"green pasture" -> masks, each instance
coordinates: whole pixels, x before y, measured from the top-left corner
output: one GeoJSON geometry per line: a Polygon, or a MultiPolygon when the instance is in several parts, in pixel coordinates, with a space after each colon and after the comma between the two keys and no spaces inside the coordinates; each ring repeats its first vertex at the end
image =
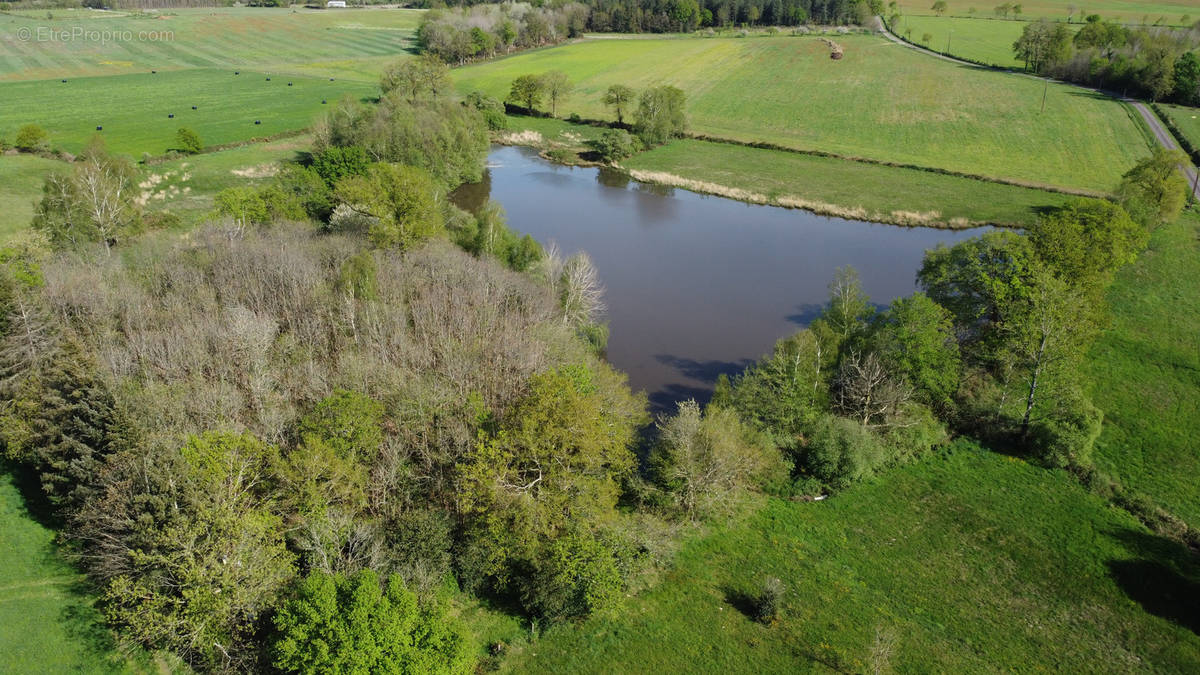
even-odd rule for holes
{"type": "Polygon", "coordinates": [[[628,169],[661,172],[765,195],[774,199],[790,196],[852,209],[862,209],[873,216],[872,220],[898,220],[890,214],[897,212],[926,214],[931,221],[943,224],[962,219],[978,224],[1028,226],[1035,222],[1038,208],[1058,206],[1069,197],[1061,194],[910,169],[893,168],[788,152],[690,140],[680,140],[638,155],[622,163],[628,169]]]}
{"type": "MultiPolygon", "coordinates": [[[[1194,0],[1095,0],[1088,2],[1079,2],[1075,0],[1023,0],[1016,2],[1009,0],[1010,4],[1021,4],[1022,10],[1019,15],[1010,14],[1009,19],[1035,20],[1042,18],[1066,21],[1072,8],[1071,18],[1074,23],[1082,22],[1081,15],[1097,14],[1105,19],[1131,23],[1142,23],[1153,24],[1161,20],[1161,25],[1180,25],[1185,16],[1190,19],[1189,24],[1200,19],[1200,9],[1194,0]]],[[[947,0],[947,14],[954,16],[985,17],[996,17],[995,8],[1003,3],[999,0],[980,2],[973,0],[947,0]]],[[[933,14],[932,9],[933,0],[897,0],[904,14],[933,14]]]]}
{"type": "Polygon", "coordinates": [[[34,121],[49,131],[52,146],[77,153],[96,132],[96,126],[103,126],[101,134],[112,151],[138,156],[144,153],[159,155],[174,147],[176,131],[183,126],[198,132],[206,147],[238,142],[308,127],[323,110],[343,96],[372,97],[379,93],[375,84],[298,76],[267,75],[261,72],[222,70],[185,70],[106,77],[0,83],[0,133],[11,140],[20,126],[34,121]]]}
{"type": "Polygon", "coordinates": [[[815,504],[770,500],[749,522],[735,522],[684,546],[676,564],[655,588],[631,598],[612,614],[550,627],[538,640],[514,650],[504,665],[508,672],[720,672],[724,673],[825,672],[1195,672],[1200,666],[1195,591],[1200,565],[1180,544],[1154,536],[1132,518],[1085,491],[1071,477],[963,443],[815,504]],[[783,620],[767,626],[746,616],[750,600],[770,576],[784,581],[783,620]]]}
{"type": "Polygon", "coordinates": [[[422,10],[376,9],[319,10],[272,8],[216,7],[139,12],[54,9],[43,11],[0,14],[0,81],[110,75],[184,69],[247,69],[340,77],[374,82],[387,64],[414,48],[413,38],[422,10]]]}
{"type": "Polygon", "coordinates": [[[846,53],[842,60],[830,60],[828,47],[817,39],[792,37],[676,40],[594,40],[526,53],[453,71],[460,91],[482,90],[506,98],[512,80],[519,75],[557,69],[567,72],[576,89],[558,108],[559,116],[616,117],[601,103],[604,89],[619,82],[638,89],[663,83],[678,86],[687,92],[692,131],[742,141],[763,141],[785,146],[1018,180],[1033,184],[1109,190],[1124,171],[1148,152],[1148,139],[1125,105],[1063,85],[1045,86],[1042,81],[945,62],[874,36],[839,36],[846,53]]]}
{"type": "Polygon", "coordinates": [[[1195,527],[1200,527],[1200,414],[1200,272],[1200,216],[1192,212],[1176,224],[1160,228],[1153,235],[1149,249],[1135,263],[1122,271],[1109,296],[1113,324],[1093,348],[1088,369],[1093,400],[1105,412],[1105,425],[1097,446],[1097,462],[1100,468],[1134,490],[1142,492],[1195,527]]]}

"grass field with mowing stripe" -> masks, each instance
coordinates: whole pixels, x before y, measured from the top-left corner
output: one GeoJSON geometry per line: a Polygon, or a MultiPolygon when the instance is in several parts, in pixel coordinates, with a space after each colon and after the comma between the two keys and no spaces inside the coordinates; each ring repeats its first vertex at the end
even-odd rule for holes
{"type": "Polygon", "coordinates": [[[49,12],[55,18],[47,20],[45,11],[0,14],[0,80],[25,80],[123,74],[191,68],[251,69],[376,81],[384,66],[414,49],[413,36],[423,11],[400,9],[317,10],[276,8],[219,7],[215,8],[162,10],[154,13],[56,9],[49,12]]]}
{"type": "Polygon", "coordinates": [[[1098,466],[1128,486],[1147,495],[1195,527],[1200,527],[1200,422],[1200,284],[1200,216],[1193,212],[1176,224],[1159,228],[1154,234],[1149,248],[1136,263],[1122,271],[1109,296],[1113,325],[1094,346],[1088,365],[1093,399],[1105,413],[1105,425],[1096,449],[1098,466]]]}
{"type": "Polygon", "coordinates": [[[535,643],[515,649],[504,670],[511,672],[609,673],[614,672],[848,672],[1143,671],[1188,672],[1200,668],[1200,647],[1193,596],[1171,593],[1200,581],[1200,565],[1181,545],[1153,536],[1128,515],[1109,506],[1062,474],[962,444],[820,502],[800,503],[771,499],[754,517],[687,544],[660,585],[627,601],[613,614],[550,627],[535,643]],[[746,616],[751,600],[768,577],[781,578],[786,590],[781,621],[765,626],[746,616]]]}
{"type": "Polygon", "coordinates": [[[1036,80],[947,63],[874,36],[844,36],[845,58],[831,61],[827,46],[815,39],[787,37],[736,39],[655,40],[595,40],[531,52],[453,71],[460,91],[482,90],[503,99],[516,76],[556,69],[565,71],[577,88],[558,108],[561,117],[576,111],[586,117],[614,118],[601,102],[603,91],[611,84],[622,83],[639,89],[658,84],[673,84],[687,91],[691,126],[695,132],[744,141],[764,141],[780,145],[1059,186],[1109,190],[1129,166],[1148,153],[1148,139],[1123,105],[1067,86],[1050,85],[1045,114],[1040,112],[1044,84],[1036,80]]]}
{"type": "Polygon", "coordinates": [[[688,140],[680,140],[638,155],[621,164],[630,170],[661,172],[760,194],[777,203],[791,197],[866,211],[866,219],[882,222],[903,222],[907,217],[915,223],[924,218],[931,224],[943,226],[959,219],[969,220],[971,225],[986,224],[1029,226],[1036,220],[1037,209],[1056,206],[1069,198],[1065,195],[909,169],[893,168],[780,151],[688,140]]]}
{"type": "Polygon", "coordinates": [[[221,145],[308,127],[323,110],[346,94],[360,98],[378,96],[377,84],[295,76],[274,76],[243,70],[239,76],[227,70],[186,70],[94,78],[0,83],[0,133],[11,140],[20,126],[33,121],[48,129],[53,147],[78,152],[96,132],[94,127],[103,125],[103,135],[111,151],[139,157],[144,151],[156,156],[174,147],[176,131],[181,127],[191,128],[201,136],[205,146],[221,145]],[[53,111],[47,109],[47,102],[53,102],[53,111]]]}

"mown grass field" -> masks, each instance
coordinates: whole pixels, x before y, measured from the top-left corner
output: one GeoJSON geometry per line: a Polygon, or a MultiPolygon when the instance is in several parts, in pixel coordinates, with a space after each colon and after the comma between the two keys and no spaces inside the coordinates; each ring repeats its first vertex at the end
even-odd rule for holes
{"type": "MultiPolygon", "coordinates": [[[[1164,25],[1181,25],[1181,20],[1186,14],[1192,22],[1200,19],[1200,12],[1194,0],[1096,0],[1084,3],[1073,0],[1022,0],[1020,19],[1031,20],[1043,18],[1066,21],[1070,7],[1076,8],[1072,16],[1073,21],[1082,22],[1081,14],[1098,14],[1106,19],[1140,23],[1145,19],[1152,24],[1161,18],[1164,25]]],[[[993,1],[979,2],[972,0],[948,0],[948,15],[968,16],[973,7],[977,16],[995,16],[993,8],[1002,3],[993,1]]],[[[906,14],[933,14],[931,7],[934,0],[899,0],[898,4],[906,14]]]]}
{"type": "Polygon", "coordinates": [[[191,68],[244,68],[375,81],[386,65],[413,48],[413,38],[422,10],[388,9],[317,10],[276,8],[216,8],[163,10],[155,13],[55,9],[48,20],[45,11],[0,14],[0,80],[25,80],[121,74],[191,68]],[[108,31],[117,38],[105,40],[91,34],[72,31],[108,31]],[[50,39],[65,32],[67,39],[50,39]],[[127,30],[134,39],[124,39],[127,30]]]}
{"type": "Polygon", "coordinates": [[[1200,462],[1200,318],[1200,215],[1192,213],[1176,224],[1158,229],[1153,236],[1150,247],[1135,264],[1123,270],[1109,295],[1113,326],[1095,345],[1089,362],[1092,396],[1105,413],[1105,426],[1097,446],[1097,465],[1126,485],[1147,495],[1195,527],[1200,527],[1200,462]]]}
{"type": "Polygon", "coordinates": [[[1190,107],[1161,103],[1157,106],[1167,115],[1177,128],[1181,132],[1194,148],[1200,149],[1200,108],[1190,107]]]}
{"type": "Polygon", "coordinates": [[[1051,84],[1044,114],[1040,112],[1044,85],[1039,81],[947,63],[874,36],[844,36],[845,58],[831,61],[827,46],[815,39],[788,37],[733,39],[658,40],[594,40],[532,52],[453,71],[460,91],[482,90],[506,98],[512,79],[522,74],[563,69],[577,88],[559,107],[561,117],[576,112],[586,117],[615,118],[602,104],[602,93],[610,84],[621,83],[637,88],[670,83],[687,91],[692,131],[744,141],[765,141],[781,145],[1060,186],[1109,190],[1129,166],[1148,153],[1148,140],[1122,104],[1069,87],[1051,84]]]}
{"type": "Polygon", "coordinates": [[[8,469],[0,467],[0,652],[3,656],[0,671],[11,673],[103,673],[145,670],[145,664],[130,662],[115,651],[115,645],[90,597],[79,588],[83,579],[58,557],[54,543],[55,533],[32,519],[8,469]]]}
{"type": "Polygon", "coordinates": [[[901,221],[906,215],[914,220],[927,219],[932,223],[943,225],[964,219],[972,224],[991,224],[1027,226],[1035,222],[1039,208],[1056,206],[1068,199],[1066,195],[916,170],[892,168],[788,152],[690,140],[681,140],[640,154],[621,164],[636,171],[662,172],[764,195],[775,202],[786,201],[791,197],[865,211],[867,219],[879,221],[901,221]]]}
{"type": "Polygon", "coordinates": [[[1152,535],[1125,513],[1111,508],[1062,473],[1048,471],[1015,459],[962,444],[819,503],[797,503],[771,499],[754,517],[688,543],[661,585],[630,599],[612,615],[551,627],[538,641],[514,650],[504,665],[507,672],[879,672],[987,672],[1006,671],[1113,672],[1136,671],[1193,672],[1200,667],[1195,591],[1200,565],[1179,545],[1152,535]],[[787,589],[783,620],[769,627],[743,614],[747,600],[771,576],[782,579],[787,589]],[[889,657],[880,656],[879,642],[893,644],[889,657]]]}
{"type": "Polygon", "coordinates": [[[42,184],[46,175],[54,170],[66,170],[69,166],[62,162],[29,155],[0,156],[0,243],[6,243],[21,237],[28,227],[33,214],[34,203],[41,195],[42,184]]]}
{"type": "Polygon", "coordinates": [[[345,95],[361,98],[378,96],[378,85],[361,82],[299,76],[268,75],[261,72],[200,69],[91,78],[68,78],[66,83],[56,80],[0,83],[0,132],[11,141],[21,125],[36,122],[50,133],[52,146],[77,153],[95,133],[98,125],[111,151],[139,157],[143,152],[158,155],[175,146],[175,134],[180,127],[189,127],[199,134],[206,146],[225,144],[308,127],[321,111],[345,95]]]}

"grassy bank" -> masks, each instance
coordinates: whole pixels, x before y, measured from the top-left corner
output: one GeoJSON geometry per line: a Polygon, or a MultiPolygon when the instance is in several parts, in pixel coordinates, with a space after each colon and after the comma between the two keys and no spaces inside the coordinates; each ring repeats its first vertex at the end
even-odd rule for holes
{"type": "Polygon", "coordinates": [[[413,36],[423,11],[379,8],[335,11],[279,8],[211,7],[205,8],[160,10],[155,12],[73,10],[27,11],[0,15],[0,80],[23,80],[110,75],[191,68],[241,68],[375,81],[386,65],[413,48],[413,36]]]}
{"type": "MultiPolygon", "coordinates": [[[[725,188],[725,196],[803,208],[836,215],[899,224],[963,227],[985,224],[1028,226],[1034,222],[1039,208],[1059,205],[1069,197],[1060,194],[909,169],[887,167],[794,153],[689,140],[683,140],[640,154],[622,164],[640,178],[653,180],[658,173],[685,179],[674,184],[688,188],[687,180],[725,188]]],[[[699,191],[722,192],[701,186],[699,191]]]]}
{"type": "Polygon", "coordinates": [[[319,113],[342,96],[369,97],[379,94],[376,84],[293,76],[270,76],[260,72],[215,70],[189,70],[106,77],[45,81],[0,83],[0,96],[6,103],[0,110],[0,132],[11,140],[20,126],[34,121],[50,132],[52,146],[77,153],[101,126],[110,151],[138,156],[143,153],[160,154],[175,146],[175,133],[182,126],[198,132],[206,146],[231,143],[308,127],[319,113]],[[53,114],[47,114],[46,100],[55,100],[53,114]]]}
{"type": "Polygon", "coordinates": [[[511,672],[879,672],[976,672],[996,670],[1121,671],[1139,670],[1188,671],[1200,667],[1200,645],[1194,608],[1184,596],[1163,593],[1200,578],[1196,561],[1172,542],[1154,537],[1131,518],[1084,491],[1071,478],[1001,455],[961,446],[948,454],[930,457],[817,504],[770,500],[754,519],[689,543],[661,585],[626,602],[615,614],[551,628],[535,643],[514,651],[504,666],[511,672]],[[749,597],[771,576],[782,579],[787,589],[782,620],[767,627],[745,615],[749,597]]]}
{"type": "Polygon", "coordinates": [[[1195,440],[1200,437],[1200,285],[1200,216],[1193,213],[1177,224],[1156,230],[1149,248],[1136,263],[1122,271],[1109,296],[1113,325],[1094,346],[1089,363],[1092,397],[1105,413],[1105,426],[1097,446],[1097,464],[1130,488],[1148,495],[1193,526],[1200,526],[1200,447],[1195,440]]]}
{"type": "Polygon", "coordinates": [[[593,40],[532,52],[456,70],[454,76],[460,91],[482,90],[503,99],[516,76],[558,68],[567,73],[576,88],[558,107],[560,117],[576,112],[590,119],[615,117],[602,103],[603,91],[616,82],[639,88],[663,83],[677,85],[688,93],[688,111],[694,132],[743,141],[759,142],[1059,186],[1105,190],[1114,185],[1123,171],[1148,152],[1147,140],[1122,104],[1062,85],[1049,86],[1045,113],[1040,112],[1043,82],[949,63],[876,37],[849,35],[837,39],[846,51],[843,60],[830,60],[828,46],[816,39],[794,37],[673,40],[593,40]]]}

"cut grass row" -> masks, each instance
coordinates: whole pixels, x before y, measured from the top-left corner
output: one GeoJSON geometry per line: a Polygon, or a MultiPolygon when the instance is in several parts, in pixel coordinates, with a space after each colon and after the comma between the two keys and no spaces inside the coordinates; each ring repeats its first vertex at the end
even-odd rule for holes
{"type": "Polygon", "coordinates": [[[50,19],[42,12],[0,14],[0,80],[24,80],[107,75],[191,68],[244,68],[375,81],[386,65],[414,48],[412,39],[423,11],[379,8],[336,11],[291,10],[271,8],[222,7],[197,9],[177,9],[154,14],[84,10],[52,10],[50,19]]]}
{"type": "Polygon", "coordinates": [[[1150,534],[1138,522],[1088,493],[1065,474],[1041,469],[1016,459],[958,444],[953,450],[934,455],[816,504],[770,500],[755,517],[688,543],[660,585],[627,601],[612,614],[554,626],[536,642],[514,650],[504,665],[508,672],[881,672],[978,672],[1016,670],[1188,672],[1200,668],[1200,643],[1194,597],[1178,592],[1200,580],[1200,567],[1184,548],[1150,534]],[[774,625],[758,624],[743,612],[768,577],[780,577],[786,587],[782,619],[774,625]]]}
{"type": "Polygon", "coordinates": [[[637,88],[670,83],[686,91],[692,131],[713,136],[923,166],[1062,187],[1109,190],[1125,170],[1148,152],[1148,143],[1138,124],[1120,103],[1066,86],[1050,85],[1044,114],[1040,111],[1044,88],[1043,82],[941,61],[877,37],[847,36],[838,39],[845,49],[845,58],[831,61],[827,46],[815,39],[788,37],[735,39],[656,40],[591,40],[457,69],[453,75],[461,91],[481,90],[504,99],[514,77],[556,69],[567,72],[576,89],[559,107],[560,116],[576,112],[585,117],[611,119],[614,114],[601,103],[606,87],[619,83],[637,88]]]}
{"type": "Polygon", "coordinates": [[[1088,369],[1093,399],[1105,413],[1105,425],[1096,449],[1098,467],[1135,491],[1145,494],[1195,527],[1200,527],[1200,445],[1196,444],[1200,434],[1200,284],[1200,216],[1193,211],[1176,224],[1155,231],[1149,249],[1131,266],[1122,271],[1111,292],[1112,326],[1093,347],[1088,369]]]}
{"type": "Polygon", "coordinates": [[[367,97],[378,96],[377,85],[361,82],[299,76],[270,76],[261,72],[199,69],[102,77],[0,83],[0,133],[11,141],[22,124],[37,123],[50,132],[52,146],[77,153],[95,133],[98,125],[111,151],[138,157],[143,153],[162,154],[175,145],[175,134],[181,126],[197,131],[206,145],[221,145],[308,127],[317,115],[342,96],[367,97]]]}

